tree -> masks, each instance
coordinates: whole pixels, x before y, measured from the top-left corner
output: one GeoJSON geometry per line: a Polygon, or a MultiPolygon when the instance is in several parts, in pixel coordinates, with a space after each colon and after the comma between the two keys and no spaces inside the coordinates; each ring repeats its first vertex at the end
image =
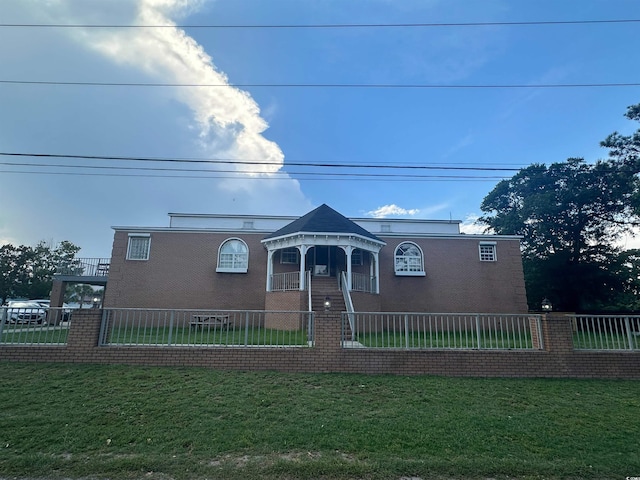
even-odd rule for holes
{"type": "Polygon", "coordinates": [[[80,248],[67,241],[63,241],[54,249],[43,242],[38,243],[35,247],[31,247],[22,245],[18,247],[8,244],[0,246],[0,298],[3,304],[9,298],[35,298],[48,297],[52,288],[53,276],[58,265],[65,262],[72,262],[80,248]]]}
{"type": "MultiPolygon", "coordinates": [[[[640,172],[640,130],[638,130],[630,136],[625,136],[615,132],[608,136],[605,140],[601,142],[601,146],[610,149],[609,156],[617,162],[626,166],[636,173],[640,172]]],[[[640,104],[628,106],[625,116],[631,120],[640,121],[640,104]]]]}
{"type": "MultiPolygon", "coordinates": [[[[623,252],[616,244],[620,236],[639,224],[640,204],[640,186],[637,174],[640,170],[640,130],[633,135],[625,136],[614,133],[601,144],[611,149],[609,159],[590,164],[575,158],[551,165],[535,164],[521,170],[510,179],[501,181],[483,200],[481,208],[485,214],[479,221],[498,234],[518,234],[523,236],[522,249],[529,305],[533,309],[539,308],[542,299],[547,296],[557,308],[572,311],[601,310],[606,307],[618,309],[623,305],[630,306],[631,291],[638,288],[638,281],[628,277],[637,266],[638,256],[623,252]]],[[[629,107],[627,118],[640,120],[640,105],[629,107]]]]}
{"type": "MultiPolygon", "coordinates": [[[[83,308],[88,298],[92,298],[96,296],[95,290],[91,285],[85,284],[74,284],[68,286],[65,295],[65,301],[71,303],[77,303],[81,306],[78,308],[83,308]]],[[[92,300],[89,300],[89,304],[91,304],[92,300]]]]}

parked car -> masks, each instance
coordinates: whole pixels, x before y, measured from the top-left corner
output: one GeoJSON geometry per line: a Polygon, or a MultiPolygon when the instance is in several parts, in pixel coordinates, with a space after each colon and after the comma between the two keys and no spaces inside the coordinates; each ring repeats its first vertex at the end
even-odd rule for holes
{"type": "Polygon", "coordinates": [[[36,302],[26,301],[13,301],[8,303],[7,314],[7,320],[9,323],[24,324],[34,323],[39,324],[46,323],[47,310],[36,302]]]}
{"type": "MultiPolygon", "coordinates": [[[[65,322],[70,320],[72,311],[71,307],[64,302],[61,308],[56,308],[49,314],[57,317],[60,316],[59,320],[65,322]]],[[[34,302],[39,304],[43,308],[49,312],[50,307],[50,299],[35,299],[33,300],[29,300],[29,302],[34,302]]],[[[58,324],[58,318],[52,319],[53,323],[58,324]]]]}

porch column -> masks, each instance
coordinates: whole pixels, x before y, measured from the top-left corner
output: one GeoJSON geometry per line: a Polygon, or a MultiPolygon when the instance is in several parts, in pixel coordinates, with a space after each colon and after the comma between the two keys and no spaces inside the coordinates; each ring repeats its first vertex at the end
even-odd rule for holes
{"type": "Polygon", "coordinates": [[[349,245],[345,247],[346,256],[347,270],[347,284],[349,293],[352,289],[352,262],[351,262],[353,247],[349,245]]]}
{"type": "Polygon", "coordinates": [[[375,279],[376,279],[375,286],[375,293],[378,294],[380,293],[380,285],[379,258],[379,252],[375,252],[373,253],[374,257],[375,279]]]}
{"type": "Polygon", "coordinates": [[[267,293],[272,291],[272,286],[273,264],[273,255],[274,251],[270,248],[268,249],[267,270],[266,289],[267,293]]]}
{"type": "Polygon", "coordinates": [[[299,290],[301,291],[305,290],[306,285],[305,284],[306,278],[305,274],[306,268],[306,253],[309,248],[305,245],[301,245],[297,247],[300,253],[300,260],[299,283],[299,290]]]}

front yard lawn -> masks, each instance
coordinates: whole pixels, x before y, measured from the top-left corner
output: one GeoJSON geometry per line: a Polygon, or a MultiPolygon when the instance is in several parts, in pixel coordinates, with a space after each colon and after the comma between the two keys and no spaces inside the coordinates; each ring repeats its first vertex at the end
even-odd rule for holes
{"type": "Polygon", "coordinates": [[[272,372],[221,372],[208,369],[13,363],[0,362],[0,477],[38,478],[187,479],[217,478],[240,479],[397,479],[404,477],[451,479],[534,479],[606,479],[640,475],[640,382],[634,381],[515,379],[476,379],[325,374],[284,374],[272,372]]]}

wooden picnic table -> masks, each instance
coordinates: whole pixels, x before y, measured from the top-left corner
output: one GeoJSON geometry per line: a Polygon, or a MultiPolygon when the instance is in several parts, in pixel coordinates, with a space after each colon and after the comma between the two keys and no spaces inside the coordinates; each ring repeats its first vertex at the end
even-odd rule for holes
{"type": "Polygon", "coordinates": [[[213,326],[224,326],[228,325],[229,321],[229,314],[194,314],[190,323],[190,328],[195,329],[213,326]]]}

